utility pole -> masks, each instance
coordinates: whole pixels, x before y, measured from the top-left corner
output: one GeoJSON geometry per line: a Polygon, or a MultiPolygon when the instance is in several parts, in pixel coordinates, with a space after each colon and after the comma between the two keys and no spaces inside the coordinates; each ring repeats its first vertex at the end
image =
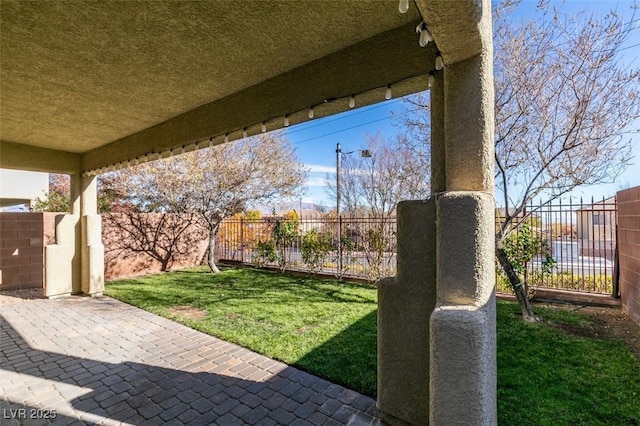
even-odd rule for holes
{"type": "Polygon", "coordinates": [[[341,192],[341,162],[342,154],[341,147],[340,143],[337,143],[336,154],[336,198],[337,202],[336,207],[336,217],[339,218],[340,216],[341,192]]]}
{"type": "Polygon", "coordinates": [[[342,154],[341,147],[340,143],[337,143],[336,154],[336,222],[338,230],[337,253],[337,266],[338,278],[341,279],[342,275],[342,228],[340,208],[341,200],[341,162],[342,154]]]}
{"type": "Polygon", "coordinates": [[[341,208],[341,178],[342,156],[354,153],[355,152],[359,152],[363,158],[371,158],[372,154],[371,151],[364,149],[355,150],[343,153],[341,149],[340,143],[337,143],[336,152],[336,217],[338,229],[338,257],[337,261],[338,275],[340,279],[342,275],[342,231],[341,208]]]}

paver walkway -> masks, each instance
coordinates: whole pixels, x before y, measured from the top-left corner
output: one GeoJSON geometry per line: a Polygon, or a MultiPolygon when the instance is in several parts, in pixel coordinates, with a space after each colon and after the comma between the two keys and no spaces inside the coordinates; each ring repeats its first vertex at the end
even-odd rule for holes
{"type": "Polygon", "coordinates": [[[74,424],[191,425],[296,425],[379,424],[373,399],[234,345],[110,298],[69,297],[55,300],[38,299],[0,306],[0,425],[74,424]]]}

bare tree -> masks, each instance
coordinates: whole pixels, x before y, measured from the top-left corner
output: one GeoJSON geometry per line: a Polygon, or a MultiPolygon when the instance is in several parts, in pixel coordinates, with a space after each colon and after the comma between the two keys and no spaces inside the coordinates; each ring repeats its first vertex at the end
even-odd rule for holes
{"type": "Polygon", "coordinates": [[[514,218],[520,214],[528,201],[540,195],[556,198],[580,185],[612,182],[629,165],[631,139],[625,135],[633,121],[640,116],[640,74],[637,68],[632,69],[621,60],[620,51],[631,30],[613,11],[605,17],[597,17],[584,11],[572,16],[567,16],[545,3],[539,4],[539,19],[514,25],[508,22],[509,5],[496,9],[495,31],[496,151],[496,185],[508,216],[501,226],[501,237],[508,233],[514,218]]]}
{"type": "Polygon", "coordinates": [[[249,204],[295,195],[303,183],[306,174],[302,164],[298,161],[290,143],[278,133],[269,133],[170,158],[143,164],[122,171],[119,179],[119,192],[129,194],[129,201],[144,211],[194,213],[200,218],[199,222],[209,234],[208,265],[213,273],[220,272],[215,264],[215,239],[221,223],[225,218],[245,210],[249,204]]]}
{"type": "MultiPolygon", "coordinates": [[[[429,167],[415,161],[413,152],[407,148],[401,136],[394,139],[383,139],[379,134],[374,136],[366,135],[365,148],[371,152],[371,157],[348,155],[343,156],[341,172],[341,199],[343,203],[343,211],[350,216],[365,214],[376,220],[366,229],[360,225],[356,225],[356,229],[346,229],[345,232],[357,235],[359,248],[364,252],[367,262],[367,270],[372,280],[379,279],[390,271],[387,264],[391,261],[391,256],[385,256],[386,252],[391,252],[392,230],[390,218],[394,216],[397,203],[404,199],[427,198],[429,191],[429,167]]],[[[335,198],[337,185],[329,180],[328,190],[335,198]]]]}
{"type": "MultiPolygon", "coordinates": [[[[534,318],[519,277],[514,272],[501,244],[513,230],[527,203],[537,197],[557,198],[581,185],[613,182],[630,163],[630,133],[639,131],[630,127],[640,115],[640,74],[637,68],[623,60],[621,52],[636,20],[632,17],[625,22],[614,10],[605,16],[596,16],[585,11],[570,16],[542,1],[538,3],[535,15],[528,21],[516,21],[511,13],[520,2],[504,1],[494,9],[495,126],[495,174],[497,199],[504,205],[505,213],[496,235],[496,254],[520,301],[526,319],[534,318]]],[[[428,114],[416,122],[414,110],[404,122],[413,140],[427,140],[428,114]]],[[[407,104],[410,111],[425,104],[424,99],[417,97],[407,104]]]]}
{"type": "Polygon", "coordinates": [[[102,215],[106,233],[105,237],[109,242],[109,252],[105,254],[111,258],[120,258],[131,253],[142,253],[159,262],[161,271],[167,271],[177,255],[187,255],[195,249],[204,236],[201,232],[194,232],[194,225],[197,219],[194,214],[150,213],[142,213],[130,210],[121,210],[121,211],[102,215]]]}
{"type": "MultiPolygon", "coordinates": [[[[364,157],[353,155],[344,155],[342,160],[341,175],[341,197],[344,213],[352,215],[361,212],[367,212],[372,216],[378,218],[387,218],[393,213],[398,202],[402,200],[427,197],[429,192],[429,166],[415,161],[415,153],[408,148],[403,136],[398,136],[394,139],[384,139],[378,134],[366,136],[364,149],[370,151],[372,157],[364,157]]],[[[335,199],[336,195],[336,184],[328,178],[328,191],[335,199]]]]}

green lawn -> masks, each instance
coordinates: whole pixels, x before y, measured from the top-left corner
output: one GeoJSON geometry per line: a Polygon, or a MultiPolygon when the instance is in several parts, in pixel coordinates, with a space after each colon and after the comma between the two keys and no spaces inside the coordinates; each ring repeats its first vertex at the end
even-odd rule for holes
{"type": "MultiPolygon", "coordinates": [[[[107,284],[106,294],[147,310],[173,319],[199,330],[233,342],[374,397],[376,392],[376,289],[370,286],[342,283],[330,280],[282,275],[274,272],[245,269],[223,269],[222,274],[212,275],[205,269],[197,268],[141,278],[115,281],[107,284]],[[171,311],[175,308],[196,307],[205,318],[192,319],[171,311]]],[[[498,302],[498,396],[499,424],[508,425],[640,425],[640,363],[622,343],[568,335],[557,326],[591,320],[578,313],[539,308],[535,311],[545,319],[544,323],[526,324],[518,316],[519,306],[508,302],[498,302]]]]}

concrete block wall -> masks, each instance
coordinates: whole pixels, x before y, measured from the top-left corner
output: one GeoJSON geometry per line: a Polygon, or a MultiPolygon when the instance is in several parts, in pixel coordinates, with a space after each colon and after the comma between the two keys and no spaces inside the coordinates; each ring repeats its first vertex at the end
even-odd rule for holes
{"type": "MultiPolygon", "coordinates": [[[[126,215],[121,213],[102,214],[102,240],[105,252],[105,280],[111,280],[122,278],[140,276],[161,271],[161,262],[151,258],[148,254],[138,252],[128,249],[122,249],[123,246],[135,246],[129,236],[113,224],[113,218],[127,223],[126,215]]],[[[183,233],[174,247],[173,259],[170,263],[169,269],[177,269],[201,264],[208,247],[208,235],[200,228],[194,225],[183,233]]],[[[153,238],[155,227],[160,221],[162,215],[154,213],[139,213],[147,218],[144,222],[148,224],[147,235],[153,238]]],[[[173,222],[168,221],[166,226],[172,226],[173,222]]],[[[167,241],[163,239],[159,245],[163,245],[167,241]]]]}
{"type": "Polygon", "coordinates": [[[617,192],[618,214],[618,239],[619,261],[619,273],[621,297],[623,309],[633,321],[640,325],[640,186],[617,192]]]}
{"type": "Polygon", "coordinates": [[[44,236],[44,230],[43,213],[19,213],[1,212],[0,217],[0,290],[6,290],[36,288],[43,288],[44,266],[43,257],[45,241],[44,236]]]}
{"type": "MultiPolygon", "coordinates": [[[[0,290],[9,290],[33,288],[45,288],[45,247],[50,244],[56,244],[55,225],[62,217],[62,213],[18,213],[0,212],[0,290]]],[[[103,224],[102,231],[102,238],[107,254],[105,261],[105,275],[107,279],[145,275],[151,272],[157,272],[161,269],[159,262],[140,252],[113,250],[116,240],[123,238],[122,234],[117,234],[116,229],[103,224]]],[[[175,249],[176,253],[171,269],[200,264],[207,249],[207,239],[197,227],[185,233],[184,237],[175,249]]]]}

